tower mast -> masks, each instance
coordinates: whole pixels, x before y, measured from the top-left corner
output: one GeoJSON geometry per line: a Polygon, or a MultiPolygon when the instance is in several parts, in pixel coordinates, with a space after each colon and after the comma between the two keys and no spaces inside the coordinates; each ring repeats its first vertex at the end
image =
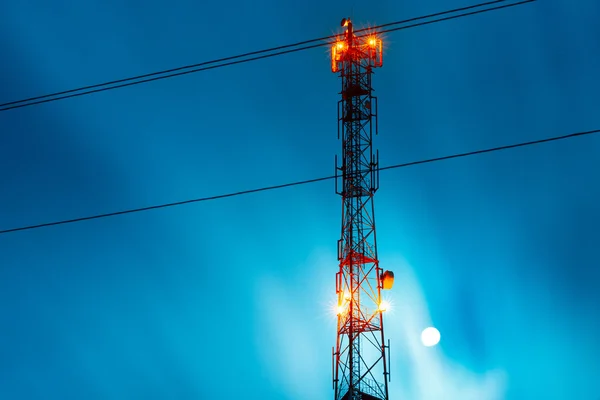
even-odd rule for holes
{"type": "Polygon", "coordinates": [[[383,312],[388,308],[381,296],[382,289],[390,289],[393,283],[393,273],[389,271],[383,272],[379,265],[377,252],[373,197],[379,186],[378,152],[374,154],[372,145],[373,134],[377,135],[377,101],[371,85],[373,69],[382,66],[382,39],[375,34],[355,35],[351,20],[343,19],[342,24],[347,30],[331,47],[331,68],[334,73],[339,73],[342,83],[341,99],[338,103],[338,135],[342,143],[341,166],[336,158],[336,193],[342,196],[342,221],[341,238],[338,242],[339,270],[336,275],[337,315],[337,341],[333,354],[334,370],[333,384],[336,400],[388,400],[389,367],[387,363],[386,350],[383,321],[383,312]]]}

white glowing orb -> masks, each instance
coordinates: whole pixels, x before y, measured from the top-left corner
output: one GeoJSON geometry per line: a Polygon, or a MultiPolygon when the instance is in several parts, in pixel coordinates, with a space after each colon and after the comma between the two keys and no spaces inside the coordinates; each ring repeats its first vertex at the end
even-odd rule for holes
{"type": "Polygon", "coordinates": [[[388,301],[382,300],[379,305],[379,310],[383,312],[387,311],[389,309],[390,305],[388,301]]]}
{"type": "Polygon", "coordinates": [[[429,327],[425,329],[424,329],[421,335],[421,340],[424,346],[429,347],[431,347],[437,345],[440,340],[441,334],[440,336],[440,332],[435,328],[433,327],[429,327]]]}

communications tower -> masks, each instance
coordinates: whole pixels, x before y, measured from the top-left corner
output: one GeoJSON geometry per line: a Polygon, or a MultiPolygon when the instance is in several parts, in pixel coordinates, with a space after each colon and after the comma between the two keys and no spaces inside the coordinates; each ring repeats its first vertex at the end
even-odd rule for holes
{"type": "Polygon", "coordinates": [[[346,30],[331,47],[331,68],[334,73],[339,73],[342,82],[341,99],[338,103],[338,136],[342,143],[341,166],[336,155],[336,193],[342,196],[342,221],[341,238],[338,242],[339,270],[336,275],[337,315],[337,342],[333,352],[333,384],[336,400],[388,400],[389,364],[389,343],[385,345],[383,314],[389,305],[381,299],[381,291],[393,286],[393,272],[380,269],[377,254],[373,198],[379,184],[378,152],[374,154],[372,144],[373,134],[377,135],[377,99],[373,95],[371,81],[374,68],[382,66],[382,39],[373,33],[355,34],[352,23],[349,19],[343,19],[341,24],[346,30]]]}

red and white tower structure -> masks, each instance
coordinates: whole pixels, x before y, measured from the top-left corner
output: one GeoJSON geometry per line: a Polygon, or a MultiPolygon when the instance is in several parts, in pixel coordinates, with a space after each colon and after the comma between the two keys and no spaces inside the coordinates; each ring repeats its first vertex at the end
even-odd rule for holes
{"type": "Polygon", "coordinates": [[[377,252],[373,197],[378,188],[379,181],[378,152],[374,153],[372,145],[373,136],[377,134],[377,100],[373,93],[371,82],[374,68],[382,66],[382,39],[373,33],[355,34],[351,20],[343,19],[341,24],[346,30],[331,47],[331,68],[334,73],[339,73],[342,82],[341,99],[338,103],[338,135],[342,143],[341,164],[336,155],[336,192],[342,196],[342,217],[341,238],[338,242],[339,270],[336,275],[337,315],[337,342],[333,352],[333,384],[336,400],[388,400],[389,364],[389,345],[385,345],[383,315],[389,305],[381,297],[382,290],[392,288],[394,273],[380,269],[377,252]]]}

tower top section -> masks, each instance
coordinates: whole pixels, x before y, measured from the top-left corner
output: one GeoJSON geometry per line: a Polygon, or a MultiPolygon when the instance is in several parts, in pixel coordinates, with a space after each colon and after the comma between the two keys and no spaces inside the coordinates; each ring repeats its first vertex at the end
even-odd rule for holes
{"type": "Polygon", "coordinates": [[[343,69],[343,62],[358,63],[365,63],[372,68],[381,67],[383,63],[382,40],[376,33],[365,33],[357,36],[354,32],[352,23],[350,19],[344,18],[341,22],[341,26],[347,29],[342,35],[337,37],[331,48],[331,66],[332,72],[336,73],[343,69]]]}

